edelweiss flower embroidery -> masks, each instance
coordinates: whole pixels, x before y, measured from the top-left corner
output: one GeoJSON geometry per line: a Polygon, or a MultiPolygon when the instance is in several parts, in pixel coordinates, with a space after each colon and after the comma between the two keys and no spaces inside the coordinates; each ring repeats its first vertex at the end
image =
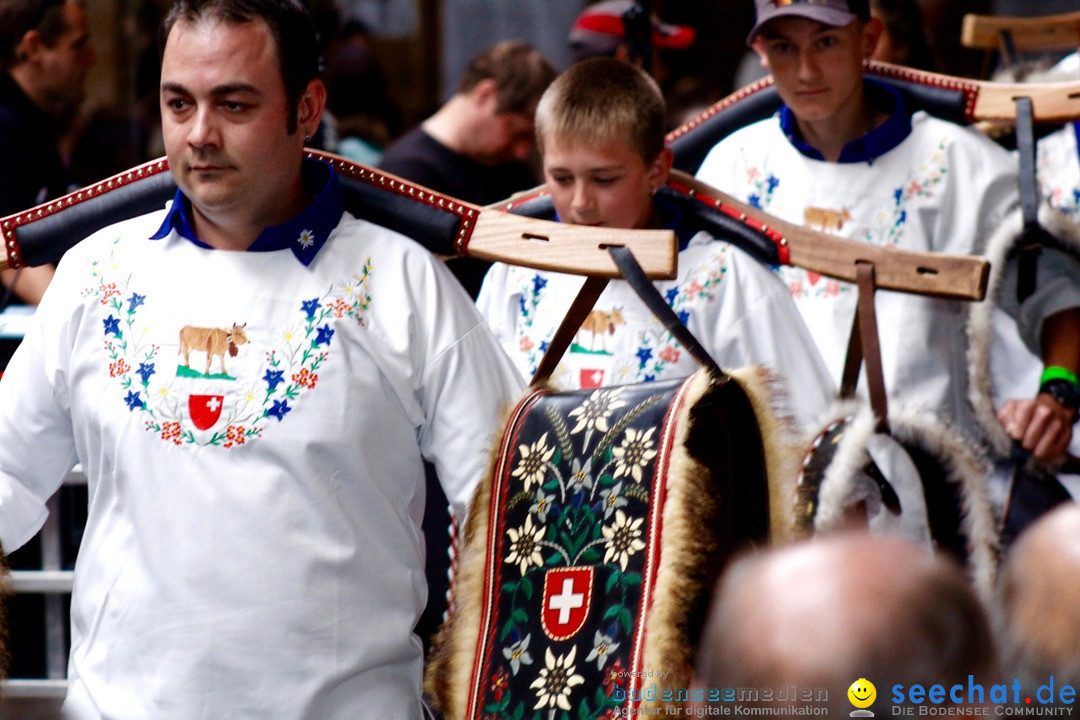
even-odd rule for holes
{"type": "Polygon", "coordinates": [[[543,566],[543,560],[540,550],[540,542],[543,536],[544,530],[542,526],[534,529],[532,521],[532,514],[526,516],[525,524],[519,529],[508,529],[507,533],[511,543],[511,550],[505,562],[511,564],[519,564],[523,576],[530,565],[543,566]]]}
{"type": "Polygon", "coordinates": [[[635,553],[644,549],[645,545],[641,538],[642,532],[640,528],[644,518],[640,517],[630,522],[622,510],[616,510],[616,524],[603,527],[601,532],[606,541],[605,546],[606,550],[603,562],[615,561],[620,564],[621,570],[625,572],[629,557],[635,553]]]}
{"type": "Polygon", "coordinates": [[[542,485],[546,472],[547,464],[551,459],[555,451],[555,447],[547,448],[547,432],[540,439],[530,445],[519,445],[521,459],[517,466],[511,474],[515,477],[520,478],[524,484],[524,490],[528,492],[532,484],[542,485]]]}
{"type": "Polygon", "coordinates": [[[597,669],[602,670],[603,666],[606,662],[610,654],[619,647],[619,643],[615,642],[612,638],[598,630],[594,636],[594,646],[590,653],[586,658],[586,662],[590,662],[595,659],[597,662],[597,669]]]}
{"type": "Polygon", "coordinates": [[[631,428],[627,428],[621,445],[612,450],[613,455],[616,459],[616,469],[613,477],[631,476],[636,482],[642,482],[642,468],[657,455],[657,451],[653,450],[654,442],[651,437],[656,427],[652,427],[645,431],[636,431],[631,428]]]}
{"type": "Polygon", "coordinates": [[[545,653],[545,660],[546,668],[540,670],[540,676],[529,687],[533,689],[537,689],[538,701],[533,709],[538,709],[546,706],[550,708],[557,707],[567,711],[571,710],[568,697],[572,688],[584,682],[584,678],[574,672],[577,667],[573,664],[576,653],[576,647],[572,647],[569,653],[555,657],[549,646],[545,653]]]}
{"type": "Polygon", "coordinates": [[[605,391],[595,390],[584,403],[570,412],[568,416],[576,418],[577,423],[570,433],[575,434],[583,430],[595,430],[606,433],[609,429],[607,420],[614,410],[624,407],[626,402],[618,399],[623,389],[619,389],[605,391]]]}
{"type": "Polygon", "coordinates": [[[531,665],[533,661],[528,651],[528,647],[531,639],[531,634],[527,634],[524,638],[503,649],[504,656],[510,663],[512,674],[517,675],[521,665],[531,665]]]}
{"type": "Polygon", "coordinates": [[[309,249],[315,242],[315,237],[313,232],[309,230],[303,230],[297,239],[298,244],[305,250],[309,249]]]}

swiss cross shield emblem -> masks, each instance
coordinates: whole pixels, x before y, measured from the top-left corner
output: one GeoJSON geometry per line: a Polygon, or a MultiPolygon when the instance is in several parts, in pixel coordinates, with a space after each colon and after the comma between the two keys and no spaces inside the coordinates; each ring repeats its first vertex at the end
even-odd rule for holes
{"type": "Polygon", "coordinates": [[[206,430],[213,426],[219,419],[223,405],[224,395],[199,395],[191,394],[189,398],[188,406],[191,419],[194,425],[200,430],[206,430]]]}
{"type": "Polygon", "coordinates": [[[589,613],[593,581],[593,566],[573,568],[559,568],[548,570],[544,580],[544,587],[542,621],[543,629],[550,638],[557,641],[569,639],[581,629],[589,613]]]}
{"type": "Polygon", "coordinates": [[[582,389],[590,389],[599,387],[602,385],[604,377],[604,370],[600,369],[585,368],[580,370],[579,375],[579,387],[582,389]]]}

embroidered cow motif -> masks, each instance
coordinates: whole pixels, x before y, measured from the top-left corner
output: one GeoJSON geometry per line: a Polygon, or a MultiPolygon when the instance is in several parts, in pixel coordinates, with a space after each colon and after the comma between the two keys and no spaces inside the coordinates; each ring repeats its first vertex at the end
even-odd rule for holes
{"type": "Polygon", "coordinates": [[[823,232],[835,232],[841,230],[845,222],[849,221],[853,218],[848,208],[839,210],[811,207],[806,207],[804,211],[804,226],[815,228],[823,232]]]}
{"type": "Polygon", "coordinates": [[[580,338],[582,332],[588,332],[592,334],[592,341],[589,346],[589,351],[594,353],[597,337],[601,342],[601,352],[607,352],[605,335],[614,335],[616,328],[626,323],[620,308],[615,308],[609,312],[600,310],[594,310],[589,313],[578,332],[577,338],[580,338]]]}
{"type": "Polygon", "coordinates": [[[177,446],[192,444],[234,448],[260,437],[269,424],[282,421],[318,383],[320,369],[329,362],[334,337],[342,322],[350,321],[365,328],[370,307],[369,280],[374,268],[369,257],[361,270],[342,281],[332,282],[324,293],[298,302],[293,315],[276,319],[285,325],[273,341],[272,326],[254,334],[245,323],[226,328],[185,326],[179,331],[177,355],[185,356],[174,377],[156,370],[164,345],[154,339],[177,336],[174,331],[154,331],[152,315],[143,315],[145,308],[155,305],[152,293],[140,294],[127,284],[131,275],[123,271],[115,257],[92,263],[92,282],[82,294],[104,308],[102,326],[109,381],[119,383],[119,397],[131,413],[141,413],[146,430],[177,446]],[[225,354],[236,358],[244,344],[257,349],[242,356],[236,378],[225,375],[225,354]],[[189,368],[191,351],[206,353],[205,375],[189,368]],[[209,375],[214,358],[218,359],[222,375],[209,375]]]}
{"type": "Polygon", "coordinates": [[[180,346],[178,353],[184,355],[184,365],[190,369],[190,352],[194,350],[206,353],[206,365],[204,374],[209,375],[212,360],[215,356],[219,358],[222,375],[227,375],[224,360],[226,352],[232,357],[236,357],[238,353],[238,346],[249,343],[245,330],[247,323],[240,325],[234,323],[231,329],[227,330],[220,328],[207,328],[188,326],[181,328],[179,335],[180,346]]]}

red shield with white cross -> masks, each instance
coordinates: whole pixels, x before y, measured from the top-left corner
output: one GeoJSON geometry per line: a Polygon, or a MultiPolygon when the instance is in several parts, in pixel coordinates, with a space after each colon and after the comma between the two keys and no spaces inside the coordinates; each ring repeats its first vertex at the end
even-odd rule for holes
{"type": "Polygon", "coordinates": [[[582,628],[589,613],[593,581],[593,567],[588,567],[551,569],[545,574],[543,602],[542,625],[547,635],[553,640],[560,641],[571,638],[582,628]]]}
{"type": "Polygon", "coordinates": [[[582,389],[590,389],[600,387],[604,379],[604,369],[586,368],[579,370],[579,387],[582,389]]]}
{"type": "Polygon", "coordinates": [[[199,395],[191,394],[189,398],[189,411],[193,424],[200,430],[206,430],[213,426],[219,419],[223,407],[224,395],[199,395]]]}

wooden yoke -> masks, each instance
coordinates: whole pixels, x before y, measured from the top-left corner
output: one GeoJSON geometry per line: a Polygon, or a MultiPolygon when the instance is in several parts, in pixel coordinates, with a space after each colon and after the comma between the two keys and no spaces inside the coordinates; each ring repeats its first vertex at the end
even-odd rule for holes
{"type": "Polygon", "coordinates": [[[739,201],[680,171],[673,171],[669,183],[705,204],[715,208],[768,235],[787,250],[788,264],[824,275],[854,283],[858,280],[859,263],[871,264],[876,270],[875,288],[957,299],[976,301],[985,297],[990,264],[982,258],[884,248],[841,238],[778,219],[739,201]]]}
{"type": "Polygon", "coordinates": [[[961,32],[961,44],[969,49],[999,50],[1003,31],[1009,33],[1017,50],[1048,50],[1075,49],[1080,43],[1080,11],[1039,17],[992,16],[969,13],[964,16],[961,32]]]}
{"type": "MultiPolygon", "coordinates": [[[[346,209],[355,215],[410,236],[436,254],[469,256],[547,270],[606,277],[619,277],[619,271],[607,250],[610,246],[628,246],[651,279],[663,279],[675,277],[677,248],[674,232],[663,230],[624,230],[576,226],[517,216],[467,203],[329,153],[307,149],[306,156],[328,162],[338,174],[345,191],[346,209]]],[[[68,249],[87,236],[111,224],[161,208],[174,195],[176,187],[163,157],[26,211],[0,219],[0,233],[6,250],[0,268],[31,266],[55,261],[68,249]]]]}

